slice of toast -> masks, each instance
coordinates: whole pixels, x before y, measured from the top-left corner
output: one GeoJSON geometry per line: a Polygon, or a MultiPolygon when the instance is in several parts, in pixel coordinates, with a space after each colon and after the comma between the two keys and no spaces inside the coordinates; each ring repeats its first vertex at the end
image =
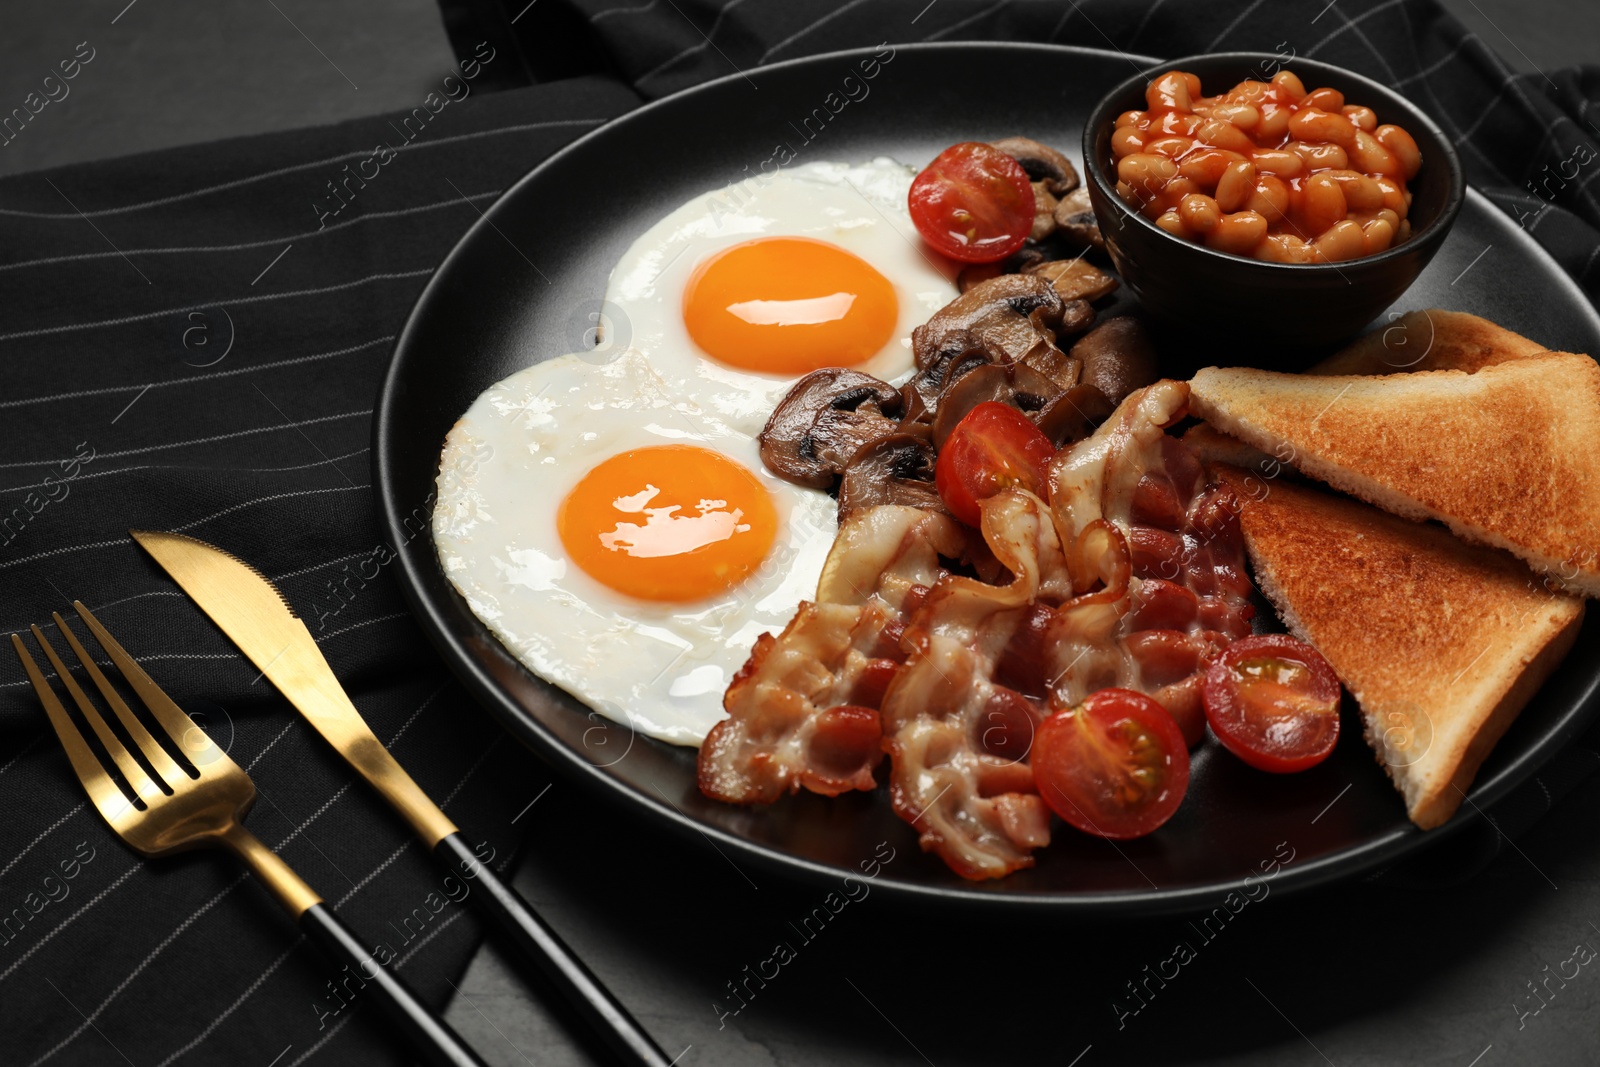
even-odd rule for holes
{"type": "Polygon", "coordinates": [[[1305,473],[1408,519],[1439,519],[1461,538],[1511,551],[1573,591],[1600,596],[1600,367],[1587,356],[1547,352],[1483,368],[1475,373],[1440,370],[1381,376],[1313,376],[1241,368],[1200,370],[1191,382],[1191,412],[1243,442],[1282,457],[1292,450],[1293,464],[1305,473]]]}
{"type": "Polygon", "coordinates": [[[1328,375],[1361,374],[1382,375],[1415,371],[1455,369],[1470,372],[1545,352],[1544,346],[1475,315],[1438,309],[1415,310],[1361,337],[1337,353],[1310,368],[1311,374],[1328,375]]]}
{"type": "Polygon", "coordinates": [[[1292,633],[1317,647],[1361,707],[1367,739],[1403,797],[1411,820],[1425,830],[1441,825],[1456,811],[1481,764],[1527,702],[1571,647],[1584,615],[1584,600],[1555,591],[1508,555],[1463,544],[1439,526],[1405,521],[1354,500],[1283,480],[1251,493],[1249,472],[1225,465],[1212,465],[1211,473],[1234,488],[1242,506],[1240,521],[1257,583],[1292,633]]]}
{"type": "Polygon", "coordinates": [[[1292,458],[1292,452],[1285,451],[1285,460],[1280,460],[1217,429],[1208,423],[1200,422],[1189,428],[1182,436],[1183,441],[1203,464],[1228,464],[1267,477],[1275,477],[1281,474],[1293,474],[1293,468],[1286,465],[1287,459],[1292,458]]]}

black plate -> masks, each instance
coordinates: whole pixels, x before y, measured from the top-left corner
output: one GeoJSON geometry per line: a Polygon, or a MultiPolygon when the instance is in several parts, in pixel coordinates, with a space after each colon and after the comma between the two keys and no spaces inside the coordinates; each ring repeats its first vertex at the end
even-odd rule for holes
{"type": "MultiPolygon", "coordinates": [[[[1333,757],[1310,772],[1281,778],[1254,772],[1208,743],[1197,754],[1189,797],[1171,823],[1149,838],[1115,845],[1060,827],[1035,868],[986,885],[962,882],[936,858],[917,853],[913,831],[893,815],[883,791],[830,800],[806,794],[757,811],[706,801],[695,787],[694,753],[601,725],[581,705],[522,668],[471,613],[437,566],[428,522],[441,443],[451,425],[486,386],[533,362],[580,349],[614,263],[636,235],[686,200],[757,170],[785,142],[805,160],[861,161],[883,154],[920,166],[952,141],[1026,134],[1076,153],[1086,113],[1131,70],[1127,56],[1078,48],[989,44],[942,44],[899,47],[869,82],[858,69],[868,51],[811,57],[712,82],[640,109],[580,139],[525,176],[467,233],[425,288],[401,336],[376,412],[373,457],[388,535],[399,548],[401,582],[417,616],[461,681],[514,735],[595,788],[612,791],[675,828],[700,831],[729,856],[837,881],[890,840],[901,857],[877,877],[879,888],[926,899],[1098,911],[1175,910],[1212,902],[1272,858],[1282,841],[1295,851],[1272,885],[1279,891],[1349,877],[1451,832],[1520,782],[1581,729],[1600,678],[1600,626],[1590,621],[1571,655],[1500,742],[1455,821],[1425,836],[1414,828],[1347,710],[1344,738],[1333,757]],[[1012,85],[1025,70],[1027,92],[974,91],[974,87],[1012,85]]],[[[1398,308],[1438,307],[1474,311],[1558,350],[1600,352],[1600,318],[1557,265],[1485,198],[1471,192],[1454,233],[1398,308]]]]}

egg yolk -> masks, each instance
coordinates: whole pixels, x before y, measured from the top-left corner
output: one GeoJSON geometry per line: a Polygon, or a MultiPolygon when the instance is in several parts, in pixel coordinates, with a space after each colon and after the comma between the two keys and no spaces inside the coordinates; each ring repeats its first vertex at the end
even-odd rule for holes
{"type": "Polygon", "coordinates": [[[749,469],[719,453],[695,446],[671,445],[636,449],[610,457],[589,471],[561,503],[557,517],[559,536],[570,558],[589,576],[618,592],[637,599],[684,602],[706,599],[737,584],[762,564],[776,537],[777,516],[770,494],[749,469]]]}
{"type": "Polygon", "coordinates": [[[798,375],[829,366],[850,366],[871,358],[891,340],[898,320],[898,302],[892,284],[866,261],[835,245],[808,237],[771,237],[747,241],[719,251],[698,264],[685,289],[683,313],[690,336],[706,353],[723,364],[770,374],[798,375]]]}

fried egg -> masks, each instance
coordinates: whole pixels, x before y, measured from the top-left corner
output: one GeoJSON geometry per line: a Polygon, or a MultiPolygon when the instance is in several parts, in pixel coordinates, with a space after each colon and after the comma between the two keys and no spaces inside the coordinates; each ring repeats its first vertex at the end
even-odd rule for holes
{"type": "Polygon", "coordinates": [[[723,716],[722,696],[760,634],[780,631],[814,590],[836,530],[834,501],[825,493],[779,481],[762,466],[755,437],[794,381],[818,367],[851,366],[891,381],[912,371],[911,331],[957,295],[953,266],[925,251],[906,210],[912,170],[890,159],[861,164],[812,163],[757,177],[690,200],[639,236],[609,276],[600,347],[531,366],[486,390],[448,434],[442,457],[432,530],[443,569],[474,612],[524,665],[614,720],[668,742],[697,745],[723,716]]]}
{"type": "Polygon", "coordinates": [[[905,205],[914,170],[884,157],[865,164],[811,163],[757,176],[689,201],[642,234],[620,259],[609,280],[604,311],[612,340],[642,351],[673,394],[691,398],[736,429],[756,434],[795,379],[821,367],[850,366],[889,381],[903,378],[912,370],[911,331],[956,296],[955,266],[924,248],[905,205]]]}
{"type": "Polygon", "coordinates": [[[834,503],[827,495],[779,481],[762,468],[755,440],[666,389],[643,353],[630,349],[604,364],[571,354],[528,367],[483,392],[445,439],[433,523],[434,538],[444,571],[478,617],[523,664],[608,716],[650,736],[678,744],[698,744],[722,716],[722,695],[759,634],[784,628],[800,600],[811,597],[834,534],[834,503]]]}

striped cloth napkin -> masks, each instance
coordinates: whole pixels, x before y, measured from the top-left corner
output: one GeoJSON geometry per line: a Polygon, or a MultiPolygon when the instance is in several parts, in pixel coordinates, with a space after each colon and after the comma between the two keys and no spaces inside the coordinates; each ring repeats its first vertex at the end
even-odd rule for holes
{"type": "MultiPolygon", "coordinates": [[[[1595,69],[1513,76],[1488,49],[1426,0],[1339,0],[1322,11],[1254,2],[949,0],[745,3],[729,0],[542,0],[539,9],[565,12],[562,74],[589,65],[597,72],[500,93],[474,90],[512,57],[479,50],[405,114],[6,178],[0,192],[0,617],[11,632],[82,598],[255,778],[262,796],[249,823],[369,937],[385,937],[421,995],[442,1005],[480,934],[474,916],[443,895],[433,868],[400,824],[287,708],[220,634],[124,536],[128,526],[187,531],[236,551],[276,580],[307,617],[333,667],[380,738],[460,824],[510,862],[516,814],[549,781],[546,770],[501,734],[450,679],[408,617],[390,575],[369,479],[370,409],[397,331],[427,276],[480,211],[525,171],[570,140],[651,98],[759,63],[886,41],[1019,38],[1168,55],[1230,47],[1285,51],[1339,63],[1403,88],[1459,138],[1470,179],[1529,229],[1593,296],[1600,292],[1600,183],[1593,182],[1598,135],[1586,109],[1600,82],[1595,69]]],[[[7,1064],[392,1063],[399,1054],[360,997],[352,997],[251,880],[225,859],[202,853],[150,865],[128,853],[86,804],[15,662],[0,653],[0,1047],[7,1064]]],[[[1495,814],[1508,833],[1530,823],[1599,761],[1590,745],[1570,751],[1495,814]]],[[[1422,876],[1455,878],[1485,861],[1500,839],[1491,830],[1477,850],[1422,876]]]]}
{"type": "MultiPolygon", "coordinates": [[[[8,178],[0,190],[0,626],[15,632],[80,598],[255,780],[260,796],[247,824],[296,868],[362,936],[394,949],[400,974],[441,1007],[481,935],[475,913],[451,896],[418,841],[125,534],[129,527],[182,531],[231,549],[274,579],[296,606],[375,733],[454,820],[508,864],[517,845],[511,820],[549,781],[548,772],[468,699],[412,623],[390,574],[369,478],[370,412],[398,330],[427,277],[467,226],[520,175],[564,144],[639,103],[621,84],[589,78],[509,93],[470,95],[412,113],[8,178]]],[[[148,863],[123,847],[88,804],[9,648],[0,652],[0,1059],[6,1065],[105,1063],[369,1064],[398,1061],[379,1014],[363,1005],[238,864],[211,852],[148,863]]]]}

